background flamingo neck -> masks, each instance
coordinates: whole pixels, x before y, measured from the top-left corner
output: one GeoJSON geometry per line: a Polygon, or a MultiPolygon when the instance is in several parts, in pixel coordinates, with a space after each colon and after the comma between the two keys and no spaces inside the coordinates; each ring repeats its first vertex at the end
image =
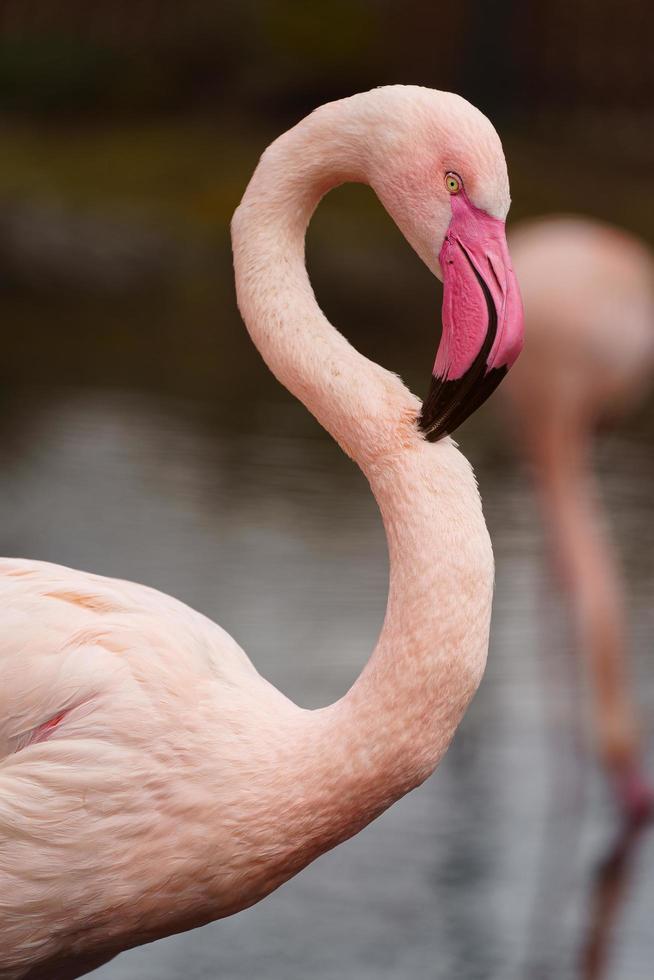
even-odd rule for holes
{"type": "Polygon", "coordinates": [[[618,558],[608,530],[600,498],[600,492],[592,470],[591,452],[592,434],[585,425],[578,426],[567,418],[564,425],[555,421],[545,425],[537,440],[533,440],[535,465],[540,478],[538,483],[544,515],[551,529],[554,545],[553,557],[563,582],[577,642],[583,654],[595,666],[591,671],[593,707],[600,739],[599,749],[606,765],[618,768],[635,764],[638,748],[638,735],[634,726],[635,710],[631,700],[625,647],[627,638],[623,593],[618,558]]]}

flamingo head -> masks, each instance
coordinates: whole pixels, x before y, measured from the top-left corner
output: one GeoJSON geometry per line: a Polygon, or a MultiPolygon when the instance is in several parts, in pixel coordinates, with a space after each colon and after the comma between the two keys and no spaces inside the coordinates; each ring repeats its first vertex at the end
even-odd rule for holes
{"type": "Polygon", "coordinates": [[[521,351],[523,340],[523,308],[505,237],[505,221],[510,202],[506,165],[499,137],[486,117],[463,99],[453,94],[408,86],[399,86],[377,91],[387,93],[383,124],[376,125],[369,166],[370,182],[385,207],[416,252],[443,283],[442,333],[428,393],[422,407],[419,425],[430,442],[453,432],[495,389],[521,351]]]}

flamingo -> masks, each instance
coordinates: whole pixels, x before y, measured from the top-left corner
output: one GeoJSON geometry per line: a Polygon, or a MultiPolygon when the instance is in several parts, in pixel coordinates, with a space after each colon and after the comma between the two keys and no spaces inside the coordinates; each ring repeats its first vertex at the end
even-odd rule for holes
{"type": "Polygon", "coordinates": [[[621,230],[587,218],[554,215],[518,226],[510,234],[511,247],[525,302],[528,343],[526,354],[504,388],[514,417],[519,423],[531,462],[558,569],[570,602],[579,644],[587,661],[592,688],[594,725],[600,756],[622,810],[629,819],[640,820],[651,811],[654,796],[643,773],[637,712],[629,685],[623,588],[615,554],[606,534],[593,480],[590,456],[593,432],[599,422],[624,412],[632,405],[654,372],[654,257],[645,244],[621,230]]]}
{"type": "Polygon", "coordinates": [[[0,977],[4,980],[65,980],[82,975],[125,949],[223,917],[256,903],[322,853],[351,836],[434,771],[482,677],[487,653],[493,574],[492,553],[473,471],[448,434],[485,399],[514,361],[522,343],[522,308],[505,240],[504,221],[509,205],[508,177],[500,140],[488,119],[457,95],[410,86],[389,86],[324,105],[274,142],[263,155],[231,222],[238,302],[251,337],[276,377],[298,397],[364,471],[381,510],[391,562],[386,618],[371,658],[349,692],[333,705],[310,711],[295,705],[260,675],[235,640],[201,614],[151,588],[36,561],[4,558],[0,564],[0,977]],[[345,180],[368,182],[431,272],[444,279],[443,334],[423,407],[398,377],[358,354],[326,319],[314,298],[304,263],[304,232],[321,196],[345,180]]]}

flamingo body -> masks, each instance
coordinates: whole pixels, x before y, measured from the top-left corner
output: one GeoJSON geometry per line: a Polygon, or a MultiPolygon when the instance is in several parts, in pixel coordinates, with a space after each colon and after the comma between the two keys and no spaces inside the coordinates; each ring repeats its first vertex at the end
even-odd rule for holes
{"type": "Polygon", "coordinates": [[[602,418],[618,415],[633,404],[654,372],[654,259],[650,250],[640,240],[618,228],[582,217],[564,216],[530,221],[512,230],[510,238],[513,263],[518,274],[526,308],[528,348],[506,384],[506,391],[518,399],[522,424],[535,425],[537,416],[560,414],[576,425],[581,420],[591,428],[602,418]]]}
{"type": "Polygon", "coordinates": [[[21,968],[64,945],[73,953],[79,945],[109,949],[117,933],[141,942],[165,932],[166,919],[180,914],[189,926],[200,923],[209,904],[220,915],[254,900],[242,862],[247,847],[222,825],[225,809],[243,830],[256,834],[247,799],[256,789],[243,764],[272,771],[272,756],[300,711],[256,673],[245,654],[221,628],[176,600],[145,587],[38,562],[5,560],[0,563],[0,597],[3,627],[0,648],[3,684],[0,690],[0,824],[2,839],[0,910],[3,955],[16,956],[13,972],[5,973],[0,955],[0,976],[22,976],[21,968]],[[207,849],[210,840],[221,852],[212,854],[213,882],[207,879],[207,849]]]}

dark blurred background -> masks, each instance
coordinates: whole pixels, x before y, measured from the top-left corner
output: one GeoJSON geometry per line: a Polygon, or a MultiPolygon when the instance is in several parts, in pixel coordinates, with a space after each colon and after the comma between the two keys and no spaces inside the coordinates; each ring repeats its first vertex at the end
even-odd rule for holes
{"type": "MultiPolygon", "coordinates": [[[[270,140],[320,103],[383,84],[405,82],[458,91],[492,117],[505,145],[514,200],[510,220],[551,211],[577,211],[617,222],[654,244],[654,6],[642,0],[395,2],[351,0],[185,0],[4,0],[0,5],[0,463],[1,549],[147,582],[179,596],[221,622],[244,645],[262,672],[303,704],[321,704],[342,694],[372,649],[385,604],[386,560],[382,531],[364,480],[266,370],[248,339],[235,307],[227,224],[261,152],[270,140]]],[[[612,834],[611,807],[584,744],[583,697],[541,559],[540,529],[529,492],[510,455],[503,422],[490,404],[461,430],[461,445],[476,464],[498,564],[493,642],[487,679],[437,776],[354,840],[325,858],[256,909],[208,929],[126,955],[97,973],[104,978],[355,978],[406,977],[466,980],[575,976],[592,913],[593,871],[612,834]],[[567,681],[563,694],[542,667],[549,656],[567,681]],[[571,791],[557,810],[558,779],[571,791]]],[[[308,261],[318,296],[329,317],[362,351],[401,374],[418,393],[425,390],[438,338],[440,287],[422,267],[366,187],[339,188],[322,204],[309,232],[308,261]]],[[[628,579],[635,669],[646,720],[654,703],[650,670],[654,538],[651,519],[653,410],[651,399],[631,423],[603,443],[598,460],[628,579]]],[[[649,980],[653,951],[649,915],[654,897],[654,852],[648,843],[612,939],[610,977],[649,980]]]]}
{"type": "MultiPolygon", "coordinates": [[[[458,91],[490,115],[504,139],[512,179],[513,219],[553,209],[595,213],[654,238],[654,128],[652,118],[654,10],[645,2],[455,3],[244,0],[240,3],[162,0],[74,2],[6,0],[0,9],[0,248],[5,324],[12,323],[0,369],[3,381],[50,382],[54,371],[62,383],[126,384],[229,401],[247,383],[267,384],[267,373],[252,356],[233,304],[227,224],[260,152],[273,137],[322,102],[385,83],[401,81],[458,91]]],[[[318,215],[310,237],[311,270],[328,313],[356,342],[388,344],[388,359],[412,381],[423,384],[434,344],[436,290],[366,190],[348,188],[334,193],[318,215]],[[420,353],[404,342],[408,324],[420,353]]]]}

